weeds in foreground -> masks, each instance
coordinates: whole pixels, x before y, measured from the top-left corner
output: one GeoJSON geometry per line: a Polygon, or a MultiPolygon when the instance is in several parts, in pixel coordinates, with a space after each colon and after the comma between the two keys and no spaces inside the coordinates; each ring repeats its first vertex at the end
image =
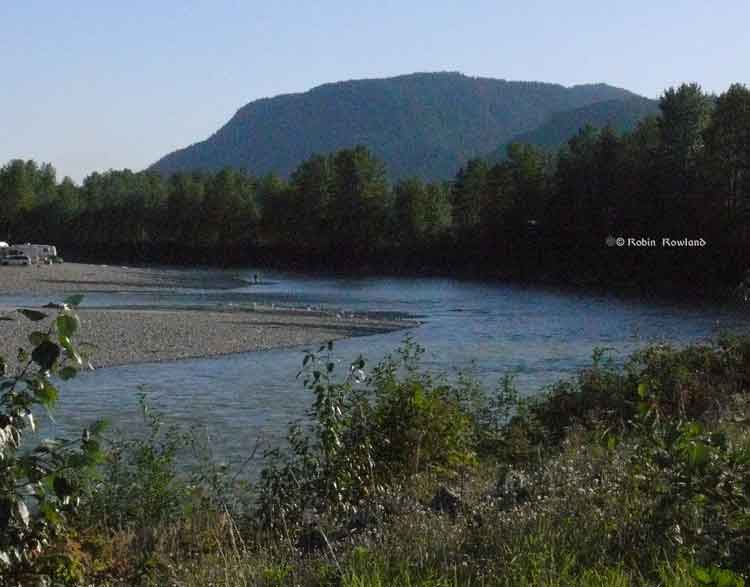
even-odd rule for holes
{"type": "MultiPolygon", "coordinates": [[[[357,586],[666,585],[744,586],[750,571],[750,437],[749,426],[750,338],[722,338],[714,344],[675,348],[655,345],[635,354],[621,367],[597,352],[590,368],[533,399],[521,399],[509,377],[488,394],[466,377],[454,382],[426,373],[420,366],[421,348],[410,341],[380,364],[370,367],[360,358],[339,378],[331,344],[305,356],[299,378],[312,397],[308,418],[291,425],[287,445],[267,451],[255,485],[237,484],[234,474],[205,460],[199,468],[185,468],[179,460],[196,445],[192,436],[163,425],[157,412],[144,410],[148,433],[138,438],[109,438],[106,461],[76,481],[81,505],[27,567],[59,585],[326,585],[357,586]]],[[[23,584],[21,575],[6,572],[5,585],[23,584]]]]}

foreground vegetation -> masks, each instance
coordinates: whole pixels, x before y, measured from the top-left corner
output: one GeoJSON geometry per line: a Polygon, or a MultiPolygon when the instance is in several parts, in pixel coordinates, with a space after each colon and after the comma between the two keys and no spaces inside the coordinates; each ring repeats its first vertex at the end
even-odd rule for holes
{"type": "Polygon", "coordinates": [[[749,243],[750,153],[750,90],[736,83],[718,97],[704,94],[696,84],[666,90],[659,102],[659,116],[644,119],[632,132],[620,135],[612,129],[583,128],[554,154],[531,145],[512,144],[501,161],[470,160],[450,182],[427,183],[419,178],[404,179],[390,186],[384,165],[363,146],[315,156],[299,164],[287,180],[273,175],[255,177],[251,170],[229,169],[214,173],[197,170],[162,177],[152,172],[111,171],[89,175],[79,187],[67,178],[58,183],[53,166],[15,160],[0,169],[0,234],[4,240],[52,242],[81,258],[268,264],[353,271],[369,267],[381,270],[434,270],[570,280],[600,281],[610,286],[618,274],[624,283],[710,285],[737,283],[745,269],[749,243]],[[704,240],[703,247],[607,248],[605,237],[704,240]]]}
{"type": "MultiPolygon", "coordinates": [[[[342,374],[330,344],[306,355],[298,378],[311,397],[309,419],[291,425],[287,445],[266,451],[253,483],[201,456],[205,449],[189,432],[165,425],[143,400],[147,434],[120,438],[96,424],[74,439],[38,442],[33,434],[35,409],[55,402],[55,380],[74,377],[85,361],[75,347],[77,299],[70,299],[48,330],[30,334],[31,354],[21,353],[21,372],[2,375],[0,386],[0,585],[343,585],[347,586],[570,585],[744,585],[750,574],[750,432],[749,428],[750,338],[727,338],[683,348],[651,345],[617,366],[598,350],[589,368],[533,398],[521,398],[508,377],[493,391],[482,389],[468,377],[450,379],[428,373],[419,366],[422,349],[410,341],[378,365],[370,366],[361,358],[342,374]]],[[[4,318],[43,321],[42,313],[25,311],[4,318]]]]}

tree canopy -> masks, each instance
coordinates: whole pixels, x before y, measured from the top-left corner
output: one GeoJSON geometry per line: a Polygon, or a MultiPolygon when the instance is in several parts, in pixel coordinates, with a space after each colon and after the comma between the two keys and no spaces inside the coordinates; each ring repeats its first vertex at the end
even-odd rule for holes
{"type": "MultiPolygon", "coordinates": [[[[90,174],[78,187],[67,177],[58,182],[52,165],[14,159],[0,169],[0,236],[5,240],[55,242],[81,251],[129,249],[188,250],[188,259],[199,250],[222,251],[231,257],[210,259],[217,262],[250,260],[248,251],[282,249],[296,256],[343,258],[354,264],[390,255],[389,267],[440,257],[445,261],[501,267],[520,251],[546,262],[535,239],[544,237],[549,247],[568,250],[582,243],[602,243],[606,235],[676,237],[694,234],[728,246],[750,245],[750,89],[737,83],[717,97],[707,96],[696,83],[668,89],[659,101],[660,115],[642,120],[631,132],[619,133],[612,127],[582,127],[554,154],[529,144],[511,143],[501,161],[473,159],[457,170],[452,181],[430,182],[411,176],[390,185],[385,165],[367,148],[360,146],[314,155],[299,164],[287,180],[275,174],[256,176],[246,171],[228,168],[215,172],[176,173],[166,178],[152,172],[114,171],[90,174]]],[[[726,271],[741,264],[740,257],[727,260],[726,271]]],[[[583,254],[579,264],[600,262],[583,254]]]]}

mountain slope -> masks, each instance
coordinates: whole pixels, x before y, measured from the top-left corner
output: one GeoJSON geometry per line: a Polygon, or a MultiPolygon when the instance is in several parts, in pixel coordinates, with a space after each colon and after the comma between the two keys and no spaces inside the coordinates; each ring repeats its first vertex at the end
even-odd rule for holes
{"type": "Polygon", "coordinates": [[[311,155],[364,144],[384,161],[392,178],[415,175],[430,179],[450,178],[468,158],[485,155],[519,134],[533,130],[546,121],[553,113],[572,110],[605,101],[626,100],[637,96],[625,90],[601,84],[566,87],[560,85],[534,82],[515,82],[485,78],[474,78],[455,73],[421,73],[390,78],[348,81],[322,85],[304,93],[283,95],[254,101],[241,108],[222,128],[206,140],[167,155],[153,165],[152,169],[165,174],[192,169],[216,170],[226,166],[245,168],[255,174],[274,172],[286,176],[302,161],[311,155]]]}
{"type": "Polygon", "coordinates": [[[640,120],[659,112],[658,102],[638,96],[634,96],[621,100],[611,100],[600,102],[572,110],[555,113],[545,122],[533,130],[516,135],[509,141],[494,151],[489,158],[494,161],[503,158],[508,144],[515,142],[532,144],[550,150],[555,150],[565,143],[582,128],[588,125],[600,129],[610,124],[618,133],[632,130],[640,120]]]}

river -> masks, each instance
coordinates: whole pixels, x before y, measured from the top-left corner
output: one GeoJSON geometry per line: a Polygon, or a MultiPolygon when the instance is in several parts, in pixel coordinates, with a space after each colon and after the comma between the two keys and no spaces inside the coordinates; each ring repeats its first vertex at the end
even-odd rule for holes
{"type": "MultiPolygon", "coordinates": [[[[435,371],[468,370],[487,385],[494,385],[504,374],[513,373],[520,391],[532,394],[588,364],[595,347],[608,347],[616,360],[646,343],[664,341],[678,343],[705,340],[724,330],[746,330],[747,309],[735,306],[670,300],[658,302],[551,287],[530,287],[439,278],[345,278],[262,271],[259,284],[253,284],[254,269],[241,272],[248,286],[226,291],[186,290],[152,293],[92,293],[84,299],[87,306],[164,306],[195,305],[210,307],[259,303],[289,306],[416,315],[422,324],[406,331],[338,341],[334,348],[343,368],[361,353],[372,363],[398,347],[407,333],[427,349],[424,366],[435,371]]],[[[302,415],[311,400],[296,377],[305,349],[295,348],[210,358],[107,368],[85,373],[65,385],[55,416],[58,431],[73,431],[99,418],[106,418],[123,431],[139,428],[138,391],[145,390],[152,405],[163,413],[167,421],[190,427],[209,437],[217,455],[233,464],[243,461],[249,447],[260,434],[272,443],[285,431],[287,421],[302,415]]],[[[8,298],[3,303],[21,302],[8,298]]]]}

